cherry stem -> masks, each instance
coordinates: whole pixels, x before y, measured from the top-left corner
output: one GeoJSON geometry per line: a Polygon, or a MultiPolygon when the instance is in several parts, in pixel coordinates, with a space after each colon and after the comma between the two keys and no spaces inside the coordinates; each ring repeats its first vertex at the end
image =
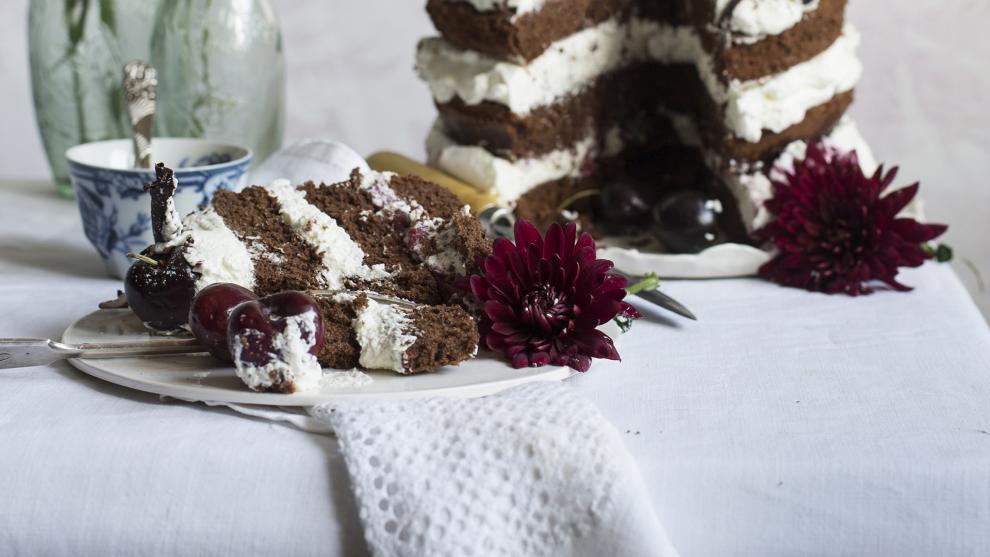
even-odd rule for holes
{"type": "Polygon", "coordinates": [[[556,212],[561,213],[576,202],[582,199],[599,195],[602,191],[599,189],[588,189],[579,191],[568,197],[558,206],[556,212]]]}
{"type": "Polygon", "coordinates": [[[136,259],[152,266],[158,266],[158,261],[145,255],[133,252],[128,252],[126,255],[131,258],[136,259]]]}

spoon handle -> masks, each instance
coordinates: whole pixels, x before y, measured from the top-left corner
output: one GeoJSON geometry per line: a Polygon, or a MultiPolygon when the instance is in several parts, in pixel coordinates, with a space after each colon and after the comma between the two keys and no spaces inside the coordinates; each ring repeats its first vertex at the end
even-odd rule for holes
{"type": "Polygon", "coordinates": [[[123,90],[127,104],[127,108],[132,127],[135,158],[135,168],[151,168],[151,142],[154,119],[156,108],[156,98],[157,76],[155,68],[146,62],[138,60],[134,60],[125,64],[123,71],[123,90]]]}

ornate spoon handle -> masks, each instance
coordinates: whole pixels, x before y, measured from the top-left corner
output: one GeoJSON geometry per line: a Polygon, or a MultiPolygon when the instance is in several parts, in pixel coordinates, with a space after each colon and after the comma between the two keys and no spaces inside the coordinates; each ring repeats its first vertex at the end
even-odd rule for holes
{"type": "Polygon", "coordinates": [[[137,60],[126,63],[123,69],[123,88],[133,132],[133,141],[135,156],[135,168],[151,168],[151,142],[154,118],[156,107],[156,95],[157,77],[155,68],[146,62],[137,60]]]}

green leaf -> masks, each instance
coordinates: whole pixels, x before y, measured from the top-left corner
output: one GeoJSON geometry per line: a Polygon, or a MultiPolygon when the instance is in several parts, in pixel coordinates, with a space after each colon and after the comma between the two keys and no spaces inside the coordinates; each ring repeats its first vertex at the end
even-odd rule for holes
{"type": "Polygon", "coordinates": [[[626,287],[626,290],[629,294],[634,295],[644,291],[655,290],[659,287],[660,281],[658,275],[655,273],[649,273],[643,277],[640,281],[626,287]]]}
{"type": "Polygon", "coordinates": [[[63,16],[65,20],[68,31],[68,41],[69,47],[67,50],[66,57],[72,57],[76,52],[83,38],[85,29],[86,21],[90,5],[90,0],[65,0],[63,16]]]}

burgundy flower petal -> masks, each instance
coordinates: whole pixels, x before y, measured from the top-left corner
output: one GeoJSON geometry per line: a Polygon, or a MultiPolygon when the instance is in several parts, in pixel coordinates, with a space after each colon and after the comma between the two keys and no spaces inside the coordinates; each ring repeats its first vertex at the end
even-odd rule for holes
{"type": "Polygon", "coordinates": [[[567,357],[560,365],[566,365],[574,369],[579,372],[585,372],[590,368],[591,360],[589,356],[582,354],[567,357]]]}
{"type": "Polygon", "coordinates": [[[514,229],[515,241],[515,245],[521,247],[527,247],[531,244],[536,244],[542,248],[543,240],[538,230],[530,223],[523,219],[519,219],[516,223],[514,229]]]}
{"type": "Polygon", "coordinates": [[[541,254],[542,258],[548,259],[555,254],[560,253],[562,247],[564,235],[563,227],[559,224],[555,223],[550,226],[547,232],[542,248],[541,254]]]}
{"type": "Polygon", "coordinates": [[[621,308],[620,315],[629,319],[639,319],[643,315],[633,306],[626,302],[621,302],[621,308]]]}
{"type": "Polygon", "coordinates": [[[495,300],[490,300],[484,304],[484,308],[486,315],[494,322],[507,321],[514,321],[518,318],[512,308],[505,304],[495,300]]]}
{"type": "Polygon", "coordinates": [[[518,369],[528,367],[532,364],[529,355],[525,352],[518,352],[512,359],[512,363],[513,367],[518,369]]]}
{"type": "Polygon", "coordinates": [[[880,200],[888,207],[885,207],[885,213],[895,215],[901,212],[915,197],[920,187],[920,183],[916,183],[909,186],[899,189],[888,194],[880,200]]]}
{"type": "Polygon", "coordinates": [[[541,367],[548,364],[550,361],[550,355],[546,352],[541,351],[533,353],[530,357],[530,364],[534,367],[541,367]]]}

